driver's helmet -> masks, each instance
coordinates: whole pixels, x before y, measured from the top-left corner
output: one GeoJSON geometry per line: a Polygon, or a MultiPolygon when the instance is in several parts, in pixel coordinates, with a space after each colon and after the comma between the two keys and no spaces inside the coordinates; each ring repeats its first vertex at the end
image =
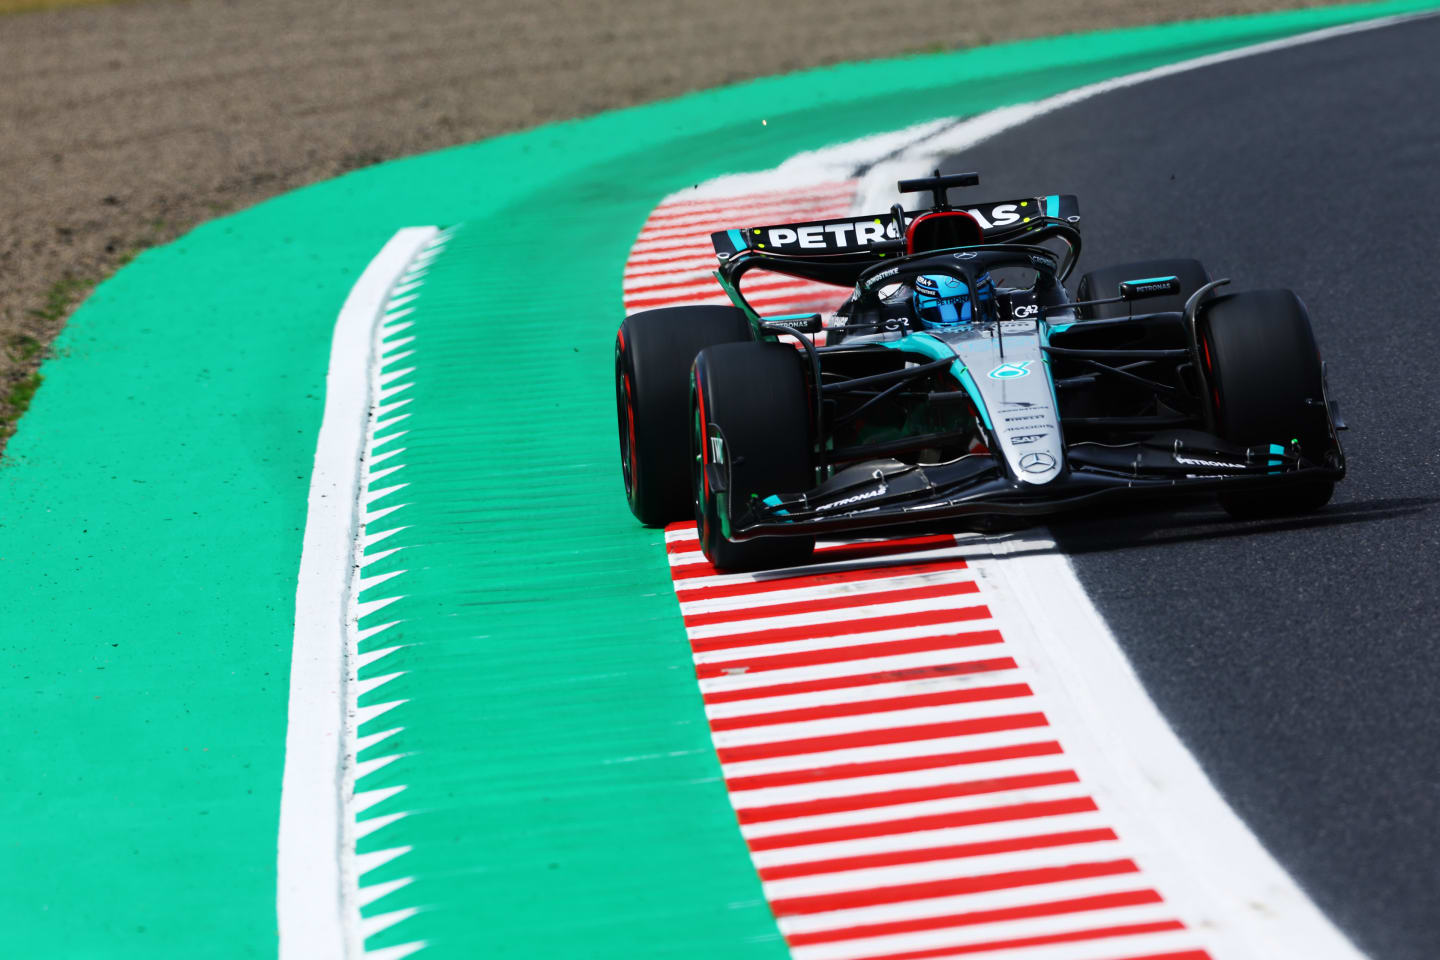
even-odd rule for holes
{"type": "Polygon", "coordinates": [[[978,318],[972,315],[973,308],[969,284],[963,279],[942,274],[921,274],[914,281],[914,307],[922,327],[927,330],[951,331],[965,328],[978,320],[994,319],[994,286],[988,273],[982,273],[973,281],[980,314],[978,318]]]}

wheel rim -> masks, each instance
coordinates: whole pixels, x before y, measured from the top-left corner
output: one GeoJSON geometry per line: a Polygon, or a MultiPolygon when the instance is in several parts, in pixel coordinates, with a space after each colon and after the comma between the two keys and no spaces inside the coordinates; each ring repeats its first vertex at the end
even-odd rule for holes
{"type": "Polygon", "coordinates": [[[635,420],[633,406],[633,393],[628,374],[625,370],[623,354],[617,351],[616,370],[616,382],[619,436],[622,464],[622,472],[627,498],[633,502],[634,498],[634,478],[635,420]]]}
{"type": "Polygon", "coordinates": [[[708,485],[705,473],[706,458],[708,454],[704,428],[703,397],[699,380],[697,376],[694,381],[694,394],[692,398],[692,430],[691,483],[698,537],[703,546],[709,543],[709,513],[707,499],[708,485]]]}

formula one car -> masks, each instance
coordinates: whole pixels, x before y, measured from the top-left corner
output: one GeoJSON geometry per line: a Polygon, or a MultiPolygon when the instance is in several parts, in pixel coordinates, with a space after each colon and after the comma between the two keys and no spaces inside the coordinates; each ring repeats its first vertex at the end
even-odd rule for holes
{"type": "Polygon", "coordinates": [[[721,569],[804,563],[819,535],[921,529],[977,528],[1148,495],[1212,490],[1234,517],[1262,517],[1319,509],[1345,473],[1338,418],[1304,304],[1287,289],[1229,293],[1194,259],[1161,260],[1104,268],[1083,275],[1073,300],[1063,286],[1082,249],[1076,198],[1056,195],[951,208],[948,190],[978,184],[977,174],[935,176],[899,182],[901,193],[932,192],[929,209],[825,221],[733,229],[712,234],[720,282],[735,306],[687,306],[646,311],[626,317],[616,340],[615,369],[621,458],[626,494],[637,519],[656,526],[695,516],[705,556],[721,569]],[[761,317],[740,292],[741,278],[756,269],[854,288],[827,326],[818,314],[761,317]]]}

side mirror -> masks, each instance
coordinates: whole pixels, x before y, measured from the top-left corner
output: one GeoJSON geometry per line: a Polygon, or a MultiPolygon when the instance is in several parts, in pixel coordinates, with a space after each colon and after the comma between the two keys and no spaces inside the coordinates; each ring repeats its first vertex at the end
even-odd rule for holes
{"type": "Polygon", "coordinates": [[[768,332],[778,334],[787,334],[793,331],[809,334],[817,333],[823,329],[823,321],[821,315],[817,313],[807,314],[786,315],[764,319],[760,323],[761,328],[768,332]]]}
{"type": "Polygon", "coordinates": [[[1119,285],[1119,294],[1122,301],[1132,301],[1172,295],[1180,295],[1181,285],[1178,277],[1170,276],[1122,281],[1119,285]]]}

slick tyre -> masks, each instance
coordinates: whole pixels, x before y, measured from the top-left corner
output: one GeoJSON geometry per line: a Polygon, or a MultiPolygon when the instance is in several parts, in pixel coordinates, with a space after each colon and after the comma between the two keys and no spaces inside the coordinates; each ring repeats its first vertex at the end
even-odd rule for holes
{"type": "Polygon", "coordinates": [[[722,306],[694,306],[651,310],[629,316],[620,326],[615,345],[615,382],[622,475],[629,506],[639,521],[652,527],[686,519],[691,515],[688,406],[690,369],[697,354],[708,345],[751,340],[750,325],[738,308],[722,306]]]}
{"type": "Polygon", "coordinates": [[[1145,313],[1183,310],[1187,299],[1210,280],[1208,272],[1198,260],[1177,258],[1135,262],[1091,271],[1082,276],[1076,291],[1078,301],[1112,298],[1119,296],[1119,285],[1122,281],[1154,277],[1175,276],[1180,280],[1181,291],[1178,296],[1161,297],[1130,303],[1104,304],[1081,309],[1086,319],[1099,319],[1128,316],[1132,313],[1145,313]]]}
{"type": "MultiPolygon", "coordinates": [[[[1298,441],[1302,455],[1321,463],[1332,445],[1328,416],[1325,411],[1322,366],[1306,309],[1293,291],[1276,289],[1233,294],[1208,301],[1199,313],[1200,356],[1209,383],[1216,430],[1221,437],[1238,445],[1265,447],[1298,441]]],[[[1333,493],[1333,480],[1286,485],[1277,489],[1221,494],[1220,503],[1233,517],[1245,519],[1290,515],[1313,511],[1327,504],[1333,493]]]]}
{"type": "Polygon", "coordinates": [[[786,343],[751,343],[723,344],[702,350],[694,363],[690,401],[693,503],[701,545],[708,560],[718,568],[737,571],[790,566],[804,562],[813,554],[814,537],[766,537],[737,543],[726,538],[733,518],[740,516],[754,498],[809,490],[814,484],[810,393],[801,353],[786,343]]]}

